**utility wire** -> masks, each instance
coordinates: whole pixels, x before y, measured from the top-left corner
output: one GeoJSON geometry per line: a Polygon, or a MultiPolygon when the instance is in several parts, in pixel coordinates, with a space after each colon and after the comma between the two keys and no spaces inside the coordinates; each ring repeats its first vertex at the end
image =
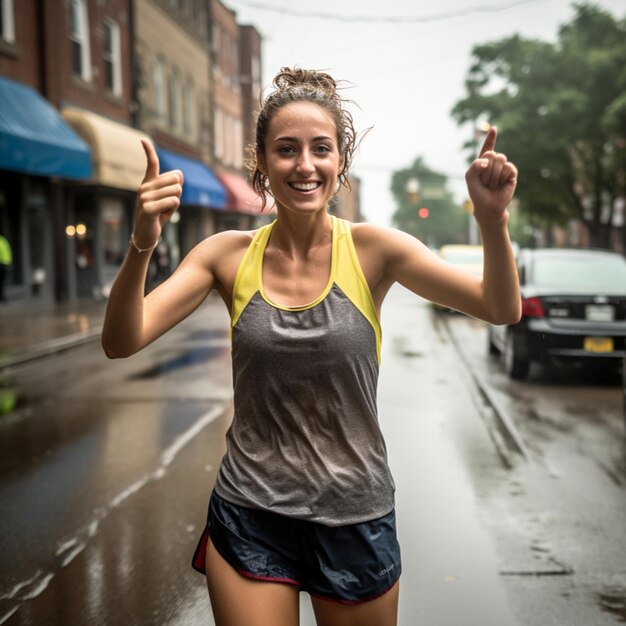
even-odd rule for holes
{"type": "Polygon", "coordinates": [[[429,15],[415,16],[381,16],[347,15],[301,11],[296,10],[286,7],[279,7],[263,3],[246,0],[230,0],[235,4],[254,9],[268,11],[303,18],[310,18],[346,22],[359,22],[401,24],[416,23],[427,23],[461,17],[479,13],[489,13],[500,12],[525,5],[545,1],[543,0],[514,0],[504,3],[479,5],[465,9],[429,15]]]}

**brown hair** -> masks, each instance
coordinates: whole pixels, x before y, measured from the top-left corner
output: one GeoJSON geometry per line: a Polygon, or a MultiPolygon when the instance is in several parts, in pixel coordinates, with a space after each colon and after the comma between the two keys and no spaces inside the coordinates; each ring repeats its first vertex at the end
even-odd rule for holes
{"type": "Polygon", "coordinates": [[[311,102],[320,106],[330,113],[335,122],[337,130],[338,149],[341,159],[341,168],[338,175],[339,183],[347,188],[351,188],[348,179],[349,170],[357,142],[352,116],[346,108],[346,104],[351,101],[342,98],[338,93],[338,83],[328,74],[313,70],[283,67],[273,80],[274,89],[261,103],[261,108],[257,118],[255,138],[255,144],[249,146],[250,158],[247,163],[250,174],[252,187],[262,200],[265,209],[268,193],[267,176],[261,172],[258,166],[259,156],[265,155],[265,140],[271,120],[278,110],[290,103],[303,101],[311,102]]]}

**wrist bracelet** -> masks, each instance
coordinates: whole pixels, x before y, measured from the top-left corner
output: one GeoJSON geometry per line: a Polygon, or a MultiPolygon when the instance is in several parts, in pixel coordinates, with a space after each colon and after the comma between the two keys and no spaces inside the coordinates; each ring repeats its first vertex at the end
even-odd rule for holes
{"type": "Polygon", "coordinates": [[[134,233],[132,233],[130,238],[130,242],[139,254],[140,253],[151,251],[155,249],[158,244],[161,240],[160,237],[154,245],[148,248],[143,249],[138,247],[135,241],[134,237],[134,233]]]}

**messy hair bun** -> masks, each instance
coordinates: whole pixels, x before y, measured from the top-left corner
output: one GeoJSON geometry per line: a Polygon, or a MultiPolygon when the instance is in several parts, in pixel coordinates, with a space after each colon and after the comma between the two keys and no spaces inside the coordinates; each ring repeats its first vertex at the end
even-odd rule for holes
{"type": "Polygon", "coordinates": [[[251,155],[248,165],[251,175],[252,187],[262,199],[264,208],[267,202],[268,188],[267,176],[260,171],[258,165],[258,158],[265,154],[265,140],[271,120],[278,110],[288,104],[302,101],[311,102],[324,108],[332,117],[336,124],[338,148],[341,160],[341,168],[338,175],[339,184],[350,189],[348,178],[349,170],[356,145],[356,134],[353,123],[353,119],[346,107],[349,102],[338,94],[339,84],[328,74],[320,71],[283,67],[273,80],[273,90],[261,103],[261,108],[257,118],[255,144],[248,147],[251,155]]]}
{"type": "Polygon", "coordinates": [[[307,86],[312,89],[317,89],[331,95],[336,95],[337,87],[337,82],[327,73],[311,70],[283,67],[279,73],[274,77],[273,84],[277,91],[282,91],[291,88],[307,86]]]}

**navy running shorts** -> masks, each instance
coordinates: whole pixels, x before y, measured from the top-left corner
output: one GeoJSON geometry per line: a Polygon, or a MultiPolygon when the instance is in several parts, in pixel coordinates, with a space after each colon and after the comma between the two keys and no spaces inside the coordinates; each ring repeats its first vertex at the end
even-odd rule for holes
{"type": "Polygon", "coordinates": [[[397,540],[395,510],[377,519],[360,523],[334,527],[284,516],[274,513],[235,505],[218,496],[214,491],[210,500],[207,524],[194,554],[192,567],[205,575],[205,554],[209,536],[220,555],[237,571],[244,576],[259,580],[292,584],[314,596],[347,604],[355,604],[371,600],[382,595],[396,583],[401,573],[400,547],[397,540]]]}

